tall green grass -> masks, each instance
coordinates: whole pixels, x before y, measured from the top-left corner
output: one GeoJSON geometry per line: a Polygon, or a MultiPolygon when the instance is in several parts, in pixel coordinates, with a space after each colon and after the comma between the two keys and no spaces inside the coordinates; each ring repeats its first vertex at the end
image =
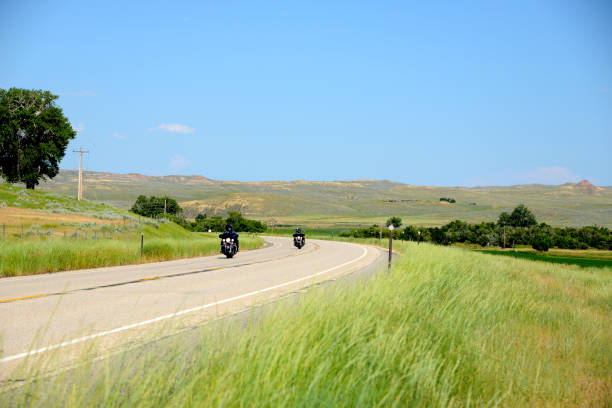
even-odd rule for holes
{"type": "Polygon", "coordinates": [[[203,327],[194,339],[185,335],[111,359],[102,364],[89,364],[40,382],[29,376],[21,389],[0,395],[0,405],[11,406],[344,406],[478,407],[483,406],[611,406],[612,394],[612,271],[608,269],[588,269],[493,256],[460,249],[406,243],[398,245],[403,254],[389,273],[383,271],[372,279],[347,286],[341,284],[314,289],[302,296],[253,313],[245,329],[243,321],[203,327]]]}
{"type": "MultiPolygon", "coordinates": [[[[144,238],[143,257],[140,256],[140,231],[120,235],[113,239],[86,240],[66,238],[0,241],[0,277],[18,276],[78,269],[150,262],[214,254],[219,251],[219,240],[215,235],[190,233],[174,224],[166,224],[158,228],[144,227],[144,238]]],[[[242,249],[253,249],[263,246],[263,239],[246,235],[240,239],[242,249]]]]}
{"type": "Polygon", "coordinates": [[[511,251],[489,250],[480,250],[481,252],[493,255],[505,256],[536,261],[575,265],[583,267],[612,268],[612,259],[604,259],[596,258],[597,252],[593,251],[592,257],[581,255],[572,256],[572,253],[568,251],[562,255],[522,251],[511,251]]]}

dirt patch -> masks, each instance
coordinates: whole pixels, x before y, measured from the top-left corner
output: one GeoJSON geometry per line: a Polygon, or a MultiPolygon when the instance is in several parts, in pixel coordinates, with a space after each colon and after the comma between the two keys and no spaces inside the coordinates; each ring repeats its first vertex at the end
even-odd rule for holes
{"type": "Polygon", "coordinates": [[[78,214],[64,214],[52,213],[29,209],[10,207],[0,208],[0,224],[12,225],[47,224],[56,224],[62,222],[73,222],[77,223],[90,222],[94,222],[98,224],[109,224],[113,222],[112,220],[104,220],[89,216],[78,214]]]}

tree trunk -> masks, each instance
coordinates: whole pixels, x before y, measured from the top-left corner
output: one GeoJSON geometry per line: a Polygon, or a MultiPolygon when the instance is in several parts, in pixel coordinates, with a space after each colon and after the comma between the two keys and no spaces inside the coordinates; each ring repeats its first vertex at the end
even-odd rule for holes
{"type": "Polygon", "coordinates": [[[34,190],[35,188],[35,184],[32,182],[26,182],[26,187],[27,189],[31,189],[34,190]]]}

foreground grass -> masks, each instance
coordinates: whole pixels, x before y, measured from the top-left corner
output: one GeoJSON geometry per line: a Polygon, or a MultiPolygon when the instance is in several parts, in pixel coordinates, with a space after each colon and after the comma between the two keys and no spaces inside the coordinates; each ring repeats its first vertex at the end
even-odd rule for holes
{"type": "MultiPolygon", "coordinates": [[[[142,263],[216,254],[219,250],[219,240],[216,235],[191,233],[172,223],[168,223],[157,227],[147,226],[117,235],[115,239],[106,239],[88,240],[67,238],[39,239],[19,241],[0,241],[0,277],[18,276],[78,269],[142,263]],[[140,254],[140,235],[143,231],[145,238],[142,258],[140,254]]],[[[263,246],[263,239],[256,237],[252,237],[243,234],[240,241],[242,249],[253,249],[263,246]]]]}
{"type": "Polygon", "coordinates": [[[391,271],[348,287],[339,285],[314,289],[298,299],[282,302],[249,320],[245,329],[243,322],[203,327],[195,340],[184,335],[156,347],[148,347],[103,364],[90,364],[42,382],[30,379],[15,392],[0,395],[0,406],[415,406],[611,406],[612,397],[612,271],[608,269],[583,269],[571,266],[547,264],[428,245],[399,244],[404,256],[397,261],[391,271]]]}

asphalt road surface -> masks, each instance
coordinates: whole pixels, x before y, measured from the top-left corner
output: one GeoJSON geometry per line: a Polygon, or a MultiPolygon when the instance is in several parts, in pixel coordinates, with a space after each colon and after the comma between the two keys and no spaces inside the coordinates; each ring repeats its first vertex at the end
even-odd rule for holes
{"type": "Polygon", "coordinates": [[[220,255],[137,265],[110,267],[4,279],[0,279],[0,373],[30,356],[53,352],[65,353],[65,362],[75,357],[79,347],[95,339],[107,349],[159,334],[181,319],[182,324],[194,324],[257,305],[319,282],[364,269],[380,260],[384,255],[382,251],[373,247],[331,241],[307,240],[306,246],[300,250],[294,247],[290,238],[266,237],[266,247],[258,250],[239,252],[232,260],[220,255]]]}

